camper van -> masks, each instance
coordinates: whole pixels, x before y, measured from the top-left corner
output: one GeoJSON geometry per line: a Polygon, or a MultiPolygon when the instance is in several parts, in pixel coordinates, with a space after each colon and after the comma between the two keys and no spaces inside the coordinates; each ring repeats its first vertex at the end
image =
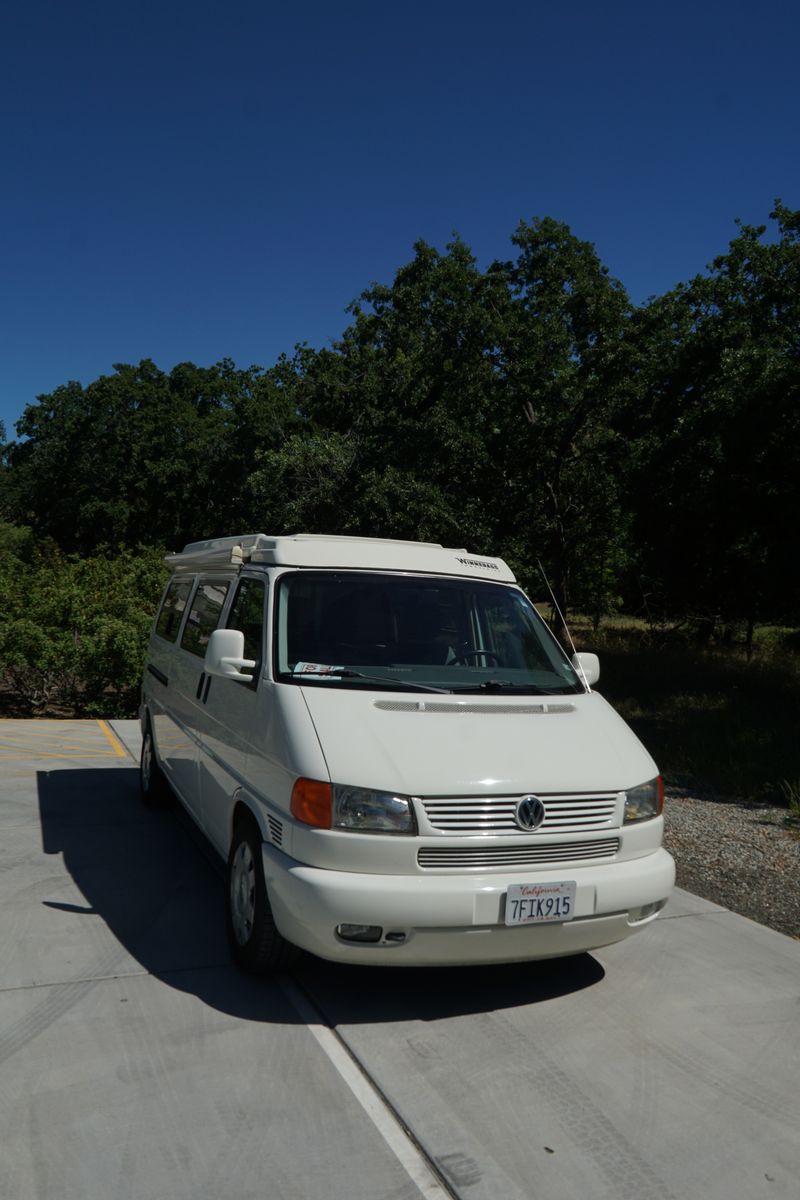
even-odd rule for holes
{"type": "Polygon", "coordinates": [[[300,951],[347,963],[406,966],[502,963],[570,955],[618,942],[653,922],[674,885],[674,863],[663,847],[663,788],[657,767],[637,738],[594,687],[600,673],[595,654],[566,654],[501,559],[434,544],[332,536],[248,534],[193,543],[166,559],[172,571],[152,629],[142,689],[141,793],[150,807],[177,798],[227,864],[226,925],[233,959],[256,974],[287,967],[300,951]]]}

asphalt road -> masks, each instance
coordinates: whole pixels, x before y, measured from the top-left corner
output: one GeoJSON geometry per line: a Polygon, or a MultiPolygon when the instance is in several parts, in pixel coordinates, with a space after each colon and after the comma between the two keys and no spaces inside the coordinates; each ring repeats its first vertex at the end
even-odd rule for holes
{"type": "Polygon", "coordinates": [[[622,945],[566,962],[486,969],[371,971],[308,961],[290,978],[248,980],[230,967],[224,947],[222,881],[211,856],[178,813],[145,812],[137,800],[135,723],[3,721],[0,735],[0,1199],[7,1200],[368,1200],[578,1200],[797,1200],[800,1195],[800,943],[679,890],[655,925],[622,945]]]}

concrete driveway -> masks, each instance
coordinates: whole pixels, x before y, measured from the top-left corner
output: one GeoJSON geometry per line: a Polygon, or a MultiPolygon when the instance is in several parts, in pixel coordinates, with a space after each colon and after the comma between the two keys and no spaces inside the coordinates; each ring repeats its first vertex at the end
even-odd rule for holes
{"type": "Polygon", "coordinates": [[[0,722],[0,1199],[5,1200],[225,1200],[411,1200],[448,1196],[471,1200],[686,1200],[800,1196],[800,944],[681,891],[653,927],[626,943],[566,962],[485,969],[377,971],[338,967],[308,959],[293,976],[255,982],[228,965],[222,926],[222,883],[216,862],[177,812],[148,813],[137,802],[135,722],[0,722]]]}

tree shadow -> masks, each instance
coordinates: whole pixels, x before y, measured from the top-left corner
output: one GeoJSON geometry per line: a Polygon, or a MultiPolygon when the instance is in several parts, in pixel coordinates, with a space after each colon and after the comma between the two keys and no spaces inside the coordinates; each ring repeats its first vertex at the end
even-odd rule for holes
{"type": "MultiPolygon", "coordinates": [[[[244,976],[229,961],[224,930],[223,864],[180,808],[151,812],[139,804],[137,772],[118,768],[75,768],[38,773],[38,791],[44,854],[60,854],[86,904],[42,901],[49,908],[75,918],[100,916],[118,943],[119,975],[131,973],[131,960],[170,987],[195,995],[213,1008],[247,1020],[287,1024],[302,1021],[275,980],[244,976]]],[[[430,1020],[541,1003],[597,984],[605,976],[602,966],[589,954],[551,961],[482,967],[436,968],[373,968],[336,965],[307,955],[291,975],[332,1025],[411,1020],[430,1020]]]]}

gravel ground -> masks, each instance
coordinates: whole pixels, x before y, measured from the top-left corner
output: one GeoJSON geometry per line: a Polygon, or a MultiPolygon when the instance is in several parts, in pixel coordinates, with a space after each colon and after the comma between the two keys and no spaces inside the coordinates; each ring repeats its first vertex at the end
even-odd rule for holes
{"type": "Polygon", "coordinates": [[[697,789],[668,787],[665,808],[665,844],[676,860],[678,885],[694,893],[785,934],[800,939],[800,829],[787,826],[787,809],[749,805],[710,794],[698,795],[697,789]]]}

